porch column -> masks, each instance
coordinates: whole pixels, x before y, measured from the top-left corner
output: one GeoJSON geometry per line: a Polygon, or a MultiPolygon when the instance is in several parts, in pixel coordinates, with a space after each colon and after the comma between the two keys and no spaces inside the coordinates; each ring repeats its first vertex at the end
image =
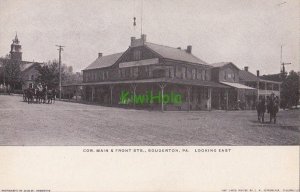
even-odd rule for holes
{"type": "Polygon", "coordinates": [[[226,110],[228,110],[229,96],[229,91],[230,90],[226,89],[226,110]]]}
{"type": "Polygon", "coordinates": [[[78,88],[76,84],[75,87],[75,97],[77,102],[77,94],[78,96],[77,92],[77,88],[78,88]]]}
{"type": "Polygon", "coordinates": [[[137,84],[133,83],[134,84],[130,84],[133,91],[133,106],[135,109],[135,104],[136,90],[137,84]]]}
{"type": "Polygon", "coordinates": [[[239,97],[239,89],[235,89],[237,90],[237,102],[236,100],[237,104],[237,109],[238,111],[240,107],[239,104],[240,106],[239,97]]]}
{"type": "Polygon", "coordinates": [[[208,103],[207,104],[208,110],[211,110],[211,97],[212,93],[211,95],[212,91],[212,88],[208,88],[208,103]]]}
{"type": "Polygon", "coordinates": [[[95,88],[96,87],[92,86],[92,102],[94,102],[94,100],[95,88]]]}
{"type": "Polygon", "coordinates": [[[219,111],[221,108],[221,89],[218,90],[219,94],[218,93],[219,97],[219,99],[218,97],[219,101],[219,111]]]}
{"type": "Polygon", "coordinates": [[[113,103],[113,88],[114,86],[113,85],[109,85],[110,91],[110,105],[114,104],[113,103]]]}
{"type": "Polygon", "coordinates": [[[159,86],[161,89],[161,110],[163,113],[164,109],[164,98],[163,100],[164,96],[164,89],[167,84],[165,83],[160,83],[159,86]]]}
{"type": "Polygon", "coordinates": [[[187,86],[186,88],[187,92],[188,99],[187,97],[188,103],[188,111],[190,111],[190,96],[191,86],[187,86]]]}

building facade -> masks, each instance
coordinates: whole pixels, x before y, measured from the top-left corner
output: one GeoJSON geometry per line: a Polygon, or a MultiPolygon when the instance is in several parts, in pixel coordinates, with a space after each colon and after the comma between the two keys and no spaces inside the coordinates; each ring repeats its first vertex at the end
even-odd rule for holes
{"type": "MultiPolygon", "coordinates": [[[[219,66],[210,65],[192,54],[192,46],[187,46],[187,49],[175,48],[152,43],[146,41],[146,35],[142,35],[139,40],[132,36],[129,48],[123,52],[105,56],[101,53],[98,54],[98,58],[85,69],[83,71],[83,83],[77,85],[83,87],[83,93],[82,98],[86,101],[95,102],[106,105],[115,105],[127,107],[156,109],[167,110],[200,110],[223,109],[237,109],[240,102],[241,93],[250,90],[251,94],[255,94],[255,88],[248,87],[239,83],[239,69],[232,63],[228,63],[221,67],[219,66]],[[180,96],[180,102],[174,103],[170,102],[171,98],[175,95],[180,96]],[[123,97],[125,93],[127,97],[125,102],[123,97]]],[[[73,84],[75,96],[78,89],[73,84]]]]}
{"type": "Polygon", "coordinates": [[[255,75],[249,72],[249,68],[248,67],[244,67],[244,70],[241,70],[239,71],[240,81],[241,82],[246,85],[257,89],[257,99],[270,97],[271,95],[272,94],[273,94],[279,98],[280,101],[280,91],[281,85],[282,83],[278,81],[275,81],[263,79],[260,75],[258,70],[257,69],[257,74],[255,75]]]}

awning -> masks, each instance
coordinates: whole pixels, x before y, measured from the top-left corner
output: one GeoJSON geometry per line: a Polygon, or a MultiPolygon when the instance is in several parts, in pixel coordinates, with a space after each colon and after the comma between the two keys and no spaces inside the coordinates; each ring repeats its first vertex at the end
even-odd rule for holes
{"type": "Polygon", "coordinates": [[[228,86],[240,89],[246,89],[255,90],[255,88],[250,87],[239,83],[225,82],[219,82],[225,85],[229,85],[228,86]]]}

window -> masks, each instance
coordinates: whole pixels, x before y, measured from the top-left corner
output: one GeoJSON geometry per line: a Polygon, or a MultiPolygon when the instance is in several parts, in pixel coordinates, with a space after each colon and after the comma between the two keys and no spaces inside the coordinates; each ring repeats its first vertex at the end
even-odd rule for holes
{"type": "Polygon", "coordinates": [[[126,68],[124,69],[125,71],[125,76],[126,78],[130,77],[130,68],[126,68]]]}
{"type": "Polygon", "coordinates": [[[138,67],[134,67],[133,70],[133,77],[138,77],[138,67]]]}
{"type": "Polygon", "coordinates": [[[182,77],[181,72],[182,74],[182,68],[178,66],[176,66],[176,77],[181,78],[182,77]]]}
{"type": "Polygon", "coordinates": [[[161,69],[157,69],[153,71],[153,77],[155,78],[164,77],[165,75],[165,70],[161,69]]]}
{"type": "Polygon", "coordinates": [[[202,70],[202,80],[205,80],[205,70],[202,70]]]}
{"type": "Polygon", "coordinates": [[[169,68],[169,73],[170,71],[169,76],[170,78],[174,78],[174,67],[170,67],[172,68],[169,68]]]}
{"type": "Polygon", "coordinates": [[[183,67],[182,70],[182,79],[186,79],[186,67],[183,67]]]}
{"type": "Polygon", "coordinates": [[[224,78],[226,81],[227,77],[227,73],[228,72],[224,71],[224,78]]]}
{"type": "Polygon", "coordinates": [[[192,79],[196,79],[196,69],[192,69],[192,79]]]}
{"type": "Polygon", "coordinates": [[[202,80],[202,71],[199,69],[197,69],[197,78],[198,80],[202,80]]]}
{"type": "Polygon", "coordinates": [[[133,55],[133,60],[140,60],[141,58],[141,50],[136,50],[138,49],[134,50],[133,55]]]}

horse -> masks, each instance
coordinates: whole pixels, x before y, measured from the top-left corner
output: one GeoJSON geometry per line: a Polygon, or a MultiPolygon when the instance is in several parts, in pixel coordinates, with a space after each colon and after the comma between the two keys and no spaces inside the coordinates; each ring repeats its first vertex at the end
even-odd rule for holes
{"type": "Polygon", "coordinates": [[[26,95],[22,97],[25,97],[28,103],[29,104],[33,102],[34,101],[34,97],[35,93],[34,89],[33,89],[27,88],[29,89],[24,90],[24,95],[26,95]]]}
{"type": "Polygon", "coordinates": [[[268,112],[270,115],[270,123],[271,123],[273,119],[274,121],[274,125],[276,122],[276,117],[279,110],[279,106],[278,99],[276,98],[270,97],[269,100],[267,107],[268,108],[268,112]]]}
{"type": "Polygon", "coordinates": [[[51,101],[51,103],[55,103],[55,101],[56,93],[54,89],[52,90],[47,90],[46,92],[48,105],[51,101]]]}
{"type": "Polygon", "coordinates": [[[265,99],[263,99],[265,98],[261,99],[258,103],[256,107],[257,111],[258,119],[259,123],[261,121],[263,124],[264,122],[264,113],[266,112],[266,108],[265,99]]]}
{"type": "Polygon", "coordinates": [[[46,88],[43,88],[39,89],[35,89],[35,94],[36,102],[39,103],[45,103],[46,101],[47,94],[46,93],[46,88]]]}

